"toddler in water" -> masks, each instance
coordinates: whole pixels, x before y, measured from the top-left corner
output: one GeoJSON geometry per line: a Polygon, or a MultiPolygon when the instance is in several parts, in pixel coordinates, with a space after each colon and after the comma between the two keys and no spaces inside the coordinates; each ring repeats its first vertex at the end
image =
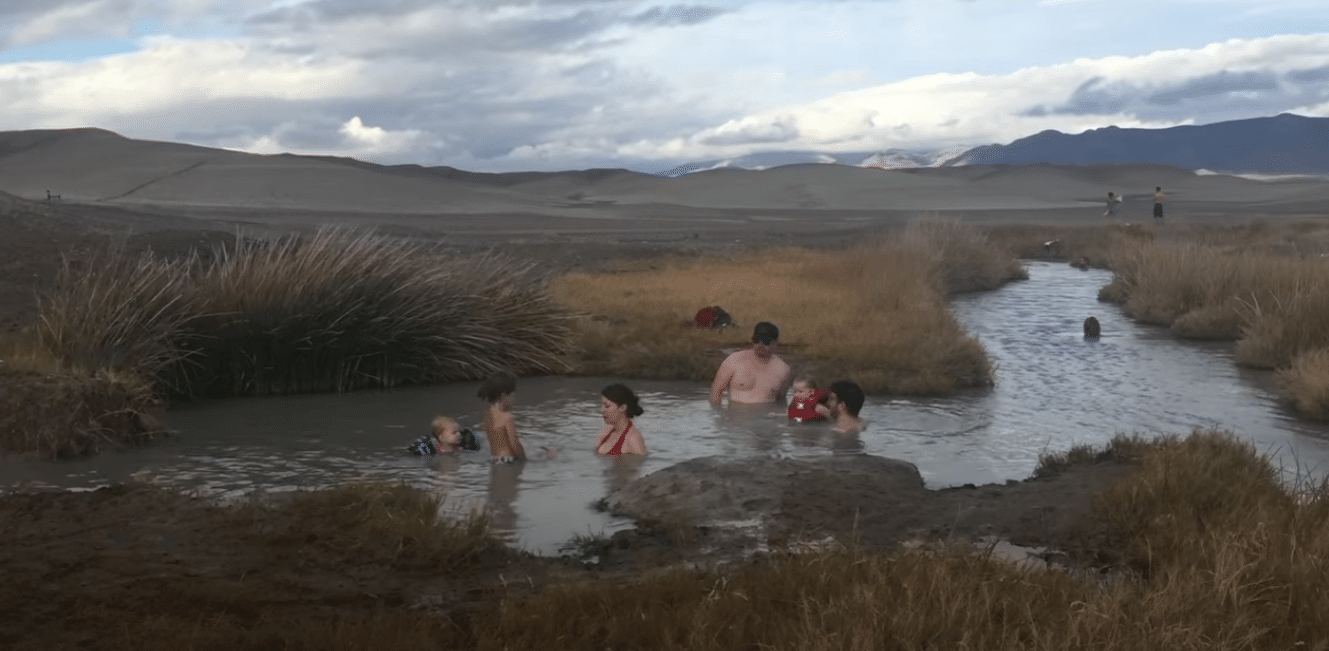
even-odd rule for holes
{"type": "Polygon", "coordinates": [[[829,408],[821,402],[828,392],[817,388],[817,383],[814,378],[805,375],[797,379],[792,385],[793,393],[788,412],[788,417],[797,422],[821,420],[830,415],[829,408]]]}
{"type": "Polygon", "coordinates": [[[487,435],[493,463],[512,463],[526,458],[525,450],[517,435],[510,411],[515,402],[516,377],[510,374],[499,374],[486,379],[479,388],[478,396],[489,403],[484,416],[483,427],[487,435]]]}
{"type": "Polygon", "coordinates": [[[435,417],[432,423],[432,434],[421,437],[412,443],[407,449],[412,453],[418,455],[429,455],[453,453],[461,451],[461,437],[459,425],[455,419],[441,415],[435,417]]]}

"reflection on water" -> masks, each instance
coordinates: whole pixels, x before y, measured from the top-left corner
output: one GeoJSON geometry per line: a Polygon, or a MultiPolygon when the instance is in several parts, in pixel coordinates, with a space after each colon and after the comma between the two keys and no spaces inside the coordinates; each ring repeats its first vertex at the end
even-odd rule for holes
{"type": "Polygon", "coordinates": [[[315,488],[355,481],[400,481],[448,495],[451,508],[487,507],[498,527],[528,549],[551,554],[575,534],[609,533],[629,524],[594,511],[595,502],[635,478],[684,460],[706,455],[796,457],[865,452],[912,461],[932,487],[1022,479],[1030,474],[1041,451],[1059,451],[1080,443],[1102,444],[1118,432],[1185,433],[1196,427],[1218,426],[1233,430],[1281,457],[1285,465],[1318,468],[1329,458],[1329,429],[1298,421],[1274,402],[1267,374],[1239,369],[1232,363],[1230,345],[1180,343],[1160,329],[1138,326],[1095,298],[1098,288],[1110,279],[1107,273],[1036,263],[1030,265],[1031,279],[994,292],[960,297],[954,303],[955,314],[998,362],[995,388],[945,399],[869,398],[862,415],[870,425],[861,435],[837,435],[825,425],[788,422],[783,407],[750,405],[716,408],[708,403],[708,385],[690,382],[627,381],[638,393],[646,413],[635,420],[651,453],[646,459],[597,457],[591,449],[600,426],[599,390],[617,378],[533,378],[520,380],[513,417],[527,450],[553,447],[557,454],[507,466],[491,466],[486,451],[422,459],[405,454],[405,446],[426,432],[435,413],[456,416],[463,426],[475,427],[484,413],[473,383],[350,394],[193,402],[172,410],[167,423],[180,434],[175,440],[139,451],[70,462],[0,462],[0,486],[57,486],[83,489],[134,478],[221,496],[239,496],[256,489],[315,488]],[[1082,339],[1082,320],[1092,314],[1102,323],[1102,337],[1095,342],[1082,339]]]}

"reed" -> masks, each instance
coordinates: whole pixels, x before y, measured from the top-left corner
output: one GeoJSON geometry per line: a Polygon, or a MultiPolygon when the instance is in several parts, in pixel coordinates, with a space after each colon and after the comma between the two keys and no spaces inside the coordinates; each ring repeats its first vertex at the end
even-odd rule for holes
{"type": "Polygon", "coordinates": [[[63,262],[54,291],[39,298],[39,319],[35,327],[37,351],[27,356],[56,359],[63,372],[89,376],[102,371],[127,373],[146,378],[156,378],[191,354],[183,335],[185,325],[197,316],[191,275],[195,258],[165,260],[151,254],[132,255],[120,249],[110,249],[92,257],[87,263],[63,262]]]}
{"type": "Polygon", "coordinates": [[[360,388],[474,379],[505,370],[519,374],[561,372],[569,335],[569,321],[545,292],[545,280],[529,265],[498,255],[469,258],[447,258],[425,245],[362,232],[325,228],[306,238],[289,237],[267,244],[244,241],[199,275],[196,288],[199,316],[190,331],[202,350],[193,363],[176,367],[183,380],[200,393],[228,395],[271,394],[318,391],[345,391],[360,388]]]}
{"type": "Polygon", "coordinates": [[[528,265],[497,255],[465,259],[445,257],[427,246],[360,231],[324,227],[309,237],[290,236],[269,243],[239,238],[235,248],[205,262],[196,256],[170,260],[147,254],[135,257],[112,252],[81,268],[65,265],[58,291],[42,300],[39,347],[71,371],[88,374],[102,370],[131,372],[157,381],[161,391],[168,394],[243,395],[345,390],[478,378],[504,369],[521,374],[562,371],[569,330],[567,318],[545,293],[545,280],[528,265]]]}
{"type": "Polygon", "coordinates": [[[721,259],[668,258],[624,263],[604,271],[567,273],[551,282],[551,291],[562,304],[583,315],[578,322],[575,372],[709,381],[727,351],[748,345],[752,326],[759,321],[772,321],[781,328],[781,343],[794,363],[827,376],[852,378],[870,392],[941,393],[991,383],[991,365],[979,342],[968,336],[947,310],[946,291],[987,287],[1021,276],[1023,268],[991,251],[979,256],[984,241],[970,230],[955,223],[920,223],[896,237],[883,236],[846,250],[773,249],[721,259]],[[685,325],[698,308],[710,305],[720,305],[735,317],[736,327],[719,331],[698,331],[685,325]]]}
{"type": "Polygon", "coordinates": [[[68,458],[148,444],[163,435],[159,420],[161,405],[150,385],[134,375],[111,371],[103,371],[90,375],[51,374],[0,367],[0,454],[32,455],[45,459],[68,458]]]}
{"type": "Polygon", "coordinates": [[[1276,377],[1281,393],[1293,406],[1299,412],[1314,419],[1329,420],[1329,348],[1318,348],[1298,354],[1289,366],[1277,372],[1276,377]]]}

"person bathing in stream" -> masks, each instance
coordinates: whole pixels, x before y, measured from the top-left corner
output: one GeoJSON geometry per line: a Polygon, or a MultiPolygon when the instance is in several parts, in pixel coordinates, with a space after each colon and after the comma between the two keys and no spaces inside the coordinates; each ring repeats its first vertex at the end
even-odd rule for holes
{"type": "Polygon", "coordinates": [[[858,433],[864,429],[865,423],[858,416],[865,399],[863,391],[856,383],[846,380],[841,380],[832,384],[826,399],[826,405],[829,409],[835,431],[843,433],[858,433]]]}
{"type": "Polygon", "coordinates": [[[793,378],[793,372],[790,366],[776,354],[779,335],[779,330],[774,324],[765,321],[755,324],[751,348],[732,353],[724,360],[713,381],[710,396],[711,403],[718,404],[722,401],[724,393],[728,390],[731,403],[758,403],[783,402],[793,378]]]}
{"type": "Polygon", "coordinates": [[[479,388],[478,396],[489,403],[486,410],[482,426],[487,436],[493,463],[512,463],[526,458],[525,451],[517,434],[510,412],[515,400],[516,379],[513,375],[505,373],[492,376],[484,381],[479,388]]]}
{"type": "Polygon", "coordinates": [[[830,410],[822,401],[823,397],[827,395],[828,391],[819,389],[816,380],[810,376],[804,375],[795,380],[792,386],[792,397],[788,411],[788,417],[795,422],[816,421],[826,419],[830,414],[830,410]]]}
{"type": "Polygon", "coordinates": [[[461,451],[461,435],[459,426],[456,420],[450,417],[439,415],[432,420],[432,433],[415,440],[407,449],[413,454],[425,456],[430,455],[455,453],[461,451]]]}
{"type": "Polygon", "coordinates": [[[625,385],[615,383],[602,389],[600,407],[605,426],[600,430],[595,447],[595,454],[605,456],[618,456],[626,454],[644,455],[647,453],[641,433],[634,425],[633,419],[644,412],[634,392],[625,385]]]}

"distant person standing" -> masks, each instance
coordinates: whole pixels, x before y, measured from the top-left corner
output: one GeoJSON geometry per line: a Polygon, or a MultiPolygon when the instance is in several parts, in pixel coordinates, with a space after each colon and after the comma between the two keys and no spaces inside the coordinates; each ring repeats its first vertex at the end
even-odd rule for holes
{"type": "Polygon", "coordinates": [[[1165,214],[1164,204],[1167,198],[1166,194],[1162,191],[1161,187],[1157,187],[1153,196],[1154,200],[1153,215],[1156,224],[1163,225],[1165,214]]]}
{"type": "Polygon", "coordinates": [[[1107,193],[1106,210],[1103,218],[1110,219],[1116,218],[1118,206],[1122,203],[1122,198],[1110,191],[1107,193]]]}

